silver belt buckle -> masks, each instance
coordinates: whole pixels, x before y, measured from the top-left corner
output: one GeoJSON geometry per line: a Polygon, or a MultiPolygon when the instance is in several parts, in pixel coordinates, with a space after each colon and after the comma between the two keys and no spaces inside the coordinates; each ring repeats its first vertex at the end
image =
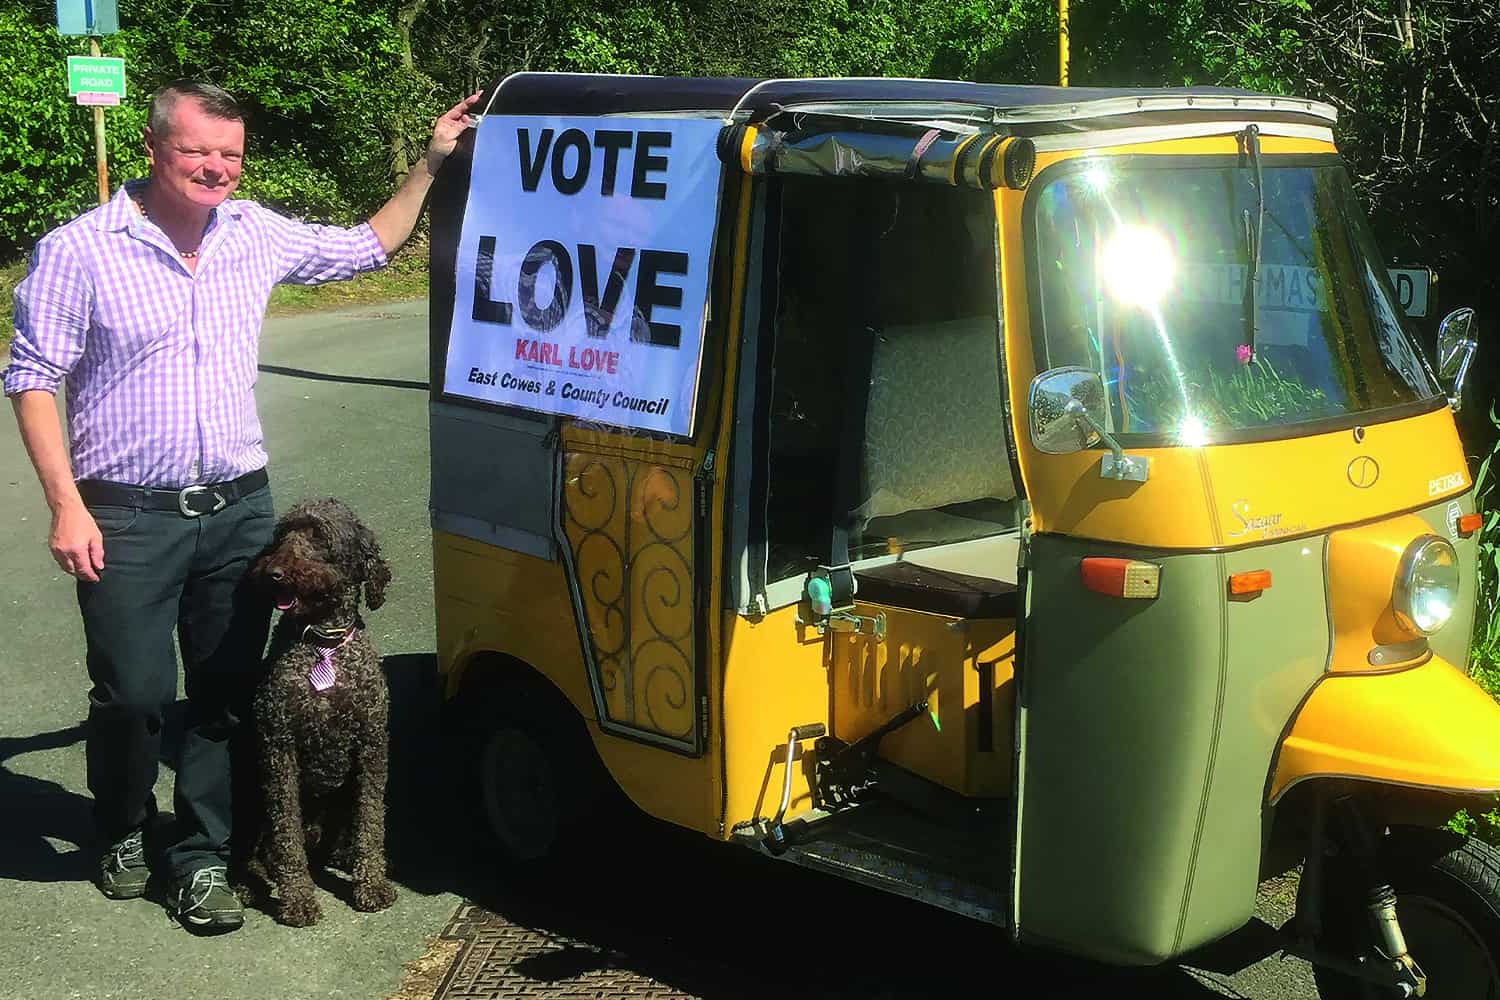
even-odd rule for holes
{"type": "Polygon", "coordinates": [[[227,506],[227,499],[220,493],[212,490],[212,494],[217,503],[210,509],[205,511],[193,510],[188,506],[189,498],[197,494],[210,492],[209,488],[201,485],[195,485],[181,490],[178,494],[178,508],[184,517],[194,518],[207,514],[216,513],[227,506]]]}

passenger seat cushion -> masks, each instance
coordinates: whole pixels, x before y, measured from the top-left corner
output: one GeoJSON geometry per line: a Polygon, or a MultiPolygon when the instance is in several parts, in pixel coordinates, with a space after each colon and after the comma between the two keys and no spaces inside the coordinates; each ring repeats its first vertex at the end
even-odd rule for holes
{"type": "Polygon", "coordinates": [[[1004,442],[1004,426],[998,356],[998,332],[992,318],[979,318],[906,326],[889,326],[876,333],[864,440],[862,500],[857,512],[867,519],[989,498],[1007,501],[1016,495],[1004,442]]]}
{"type": "Polygon", "coordinates": [[[1015,619],[1018,605],[1016,585],[1003,581],[932,569],[903,560],[856,571],[857,590],[856,600],[970,619],[1015,619]]]}

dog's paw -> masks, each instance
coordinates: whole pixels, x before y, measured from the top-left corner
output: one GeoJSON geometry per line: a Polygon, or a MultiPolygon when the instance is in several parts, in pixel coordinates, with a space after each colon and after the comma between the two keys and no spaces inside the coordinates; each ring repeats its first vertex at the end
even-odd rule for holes
{"type": "Polygon", "coordinates": [[[397,897],[397,890],[388,880],[366,884],[359,884],[354,887],[352,902],[354,909],[363,912],[378,912],[392,905],[397,897]]]}
{"type": "Polygon", "coordinates": [[[321,919],[321,910],[315,898],[311,894],[304,896],[291,896],[280,901],[275,917],[278,922],[291,927],[307,927],[321,919]]]}

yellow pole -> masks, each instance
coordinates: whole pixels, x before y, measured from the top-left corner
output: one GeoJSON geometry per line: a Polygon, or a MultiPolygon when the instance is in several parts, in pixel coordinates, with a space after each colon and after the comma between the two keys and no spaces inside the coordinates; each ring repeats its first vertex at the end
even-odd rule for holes
{"type": "MultiPolygon", "coordinates": [[[[96,164],[98,187],[98,202],[101,206],[107,204],[110,199],[106,150],[106,139],[104,113],[103,107],[96,105],[93,109],[96,152],[96,164]]],[[[89,40],[91,55],[97,58],[102,54],[97,38],[91,36],[89,40]]]]}
{"type": "Polygon", "coordinates": [[[1069,86],[1069,27],[1068,0],[1058,0],[1060,86],[1069,86]]]}

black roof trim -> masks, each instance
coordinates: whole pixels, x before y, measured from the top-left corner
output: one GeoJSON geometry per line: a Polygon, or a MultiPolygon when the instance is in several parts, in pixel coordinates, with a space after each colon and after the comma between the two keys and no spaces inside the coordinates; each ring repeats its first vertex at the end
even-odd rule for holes
{"type": "Polygon", "coordinates": [[[944,107],[998,112],[1003,119],[1007,110],[1028,121],[1049,120],[1027,113],[1035,109],[1061,109],[1056,121],[1074,115],[1080,106],[1112,101],[1107,111],[1101,106],[1100,116],[1135,118],[1128,102],[1137,101],[1141,113],[1171,114],[1170,103],[1191,104],[1193,99],[1205,98],[1222,112],[1237,97],[1263,110],[1274,100],[1279,113],[1328,122],[1333,110],[1304,99],[1220,87],[1140,88],[1067,87],[882,78],[805,79],[705,78],[549,73],[518,73],[493,84],[485,96],[482,108],[498,86],[499,94],[487,113],[506,114],[573,115],[647,114],[657,112],[726,114],[738,106],[741,118],[759,119],[779,107],[837,104],[906,104],[915,115],[936,114],[944,107]]]}
{"type": "Polygon", "coordinates": [[[549,73],[518,73],[495,83],[481,102],[482,108],[496,86],[500,94],[486,113],[501,114],[573,115],[602,115],[632,112],[709,111],[727,113],[743,95],[760,81],[752,78],[695,78],[549,73]]]}

